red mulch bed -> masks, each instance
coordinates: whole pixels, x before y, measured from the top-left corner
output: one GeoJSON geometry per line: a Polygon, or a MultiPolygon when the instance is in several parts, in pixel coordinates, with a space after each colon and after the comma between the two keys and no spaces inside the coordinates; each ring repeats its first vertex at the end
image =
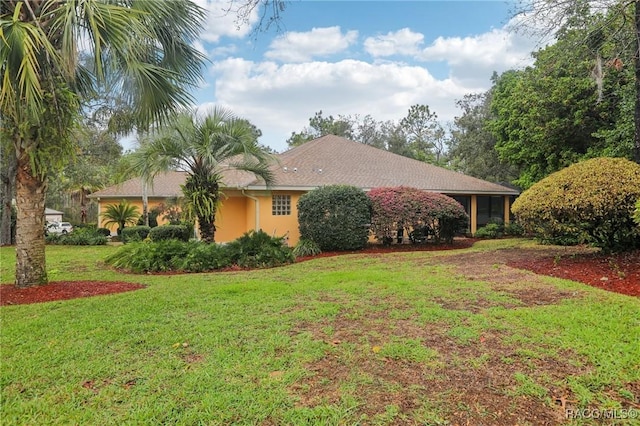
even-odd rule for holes
{"type": "MultiPolygon", "coordinates": [[[[607,290],[632,296],[640,296],[640,250],[614,255],[590,254],[557,258],[553,257],[528,257],[508,262],[508,265],[516,268],[529,270],[539,274],[569,279],[607,290]]],[[[8,305],[37,303],[124,292],[136,290],[144,287],[143,285],[125,282],[87,281],[61,281],[24,289],[18,289],[12,285],[0,285],[0,306],[8,305]]],[[[317,256],[298,258],[295,262],[300,262],[318,258],[349,254],[378,254],[402,252],[448,250],[461,249],[471,247],[476,239],[460,239],[449,245],[433,245],[429,244],[417,245],[406,244],[389,246],[371,245],[363,250],[350,252],[324,252],[317,256]]]]}
{"type": "Polygon", "coordinates": [[[632,296],[640,296],[640,250],[630,252],[608,255],[596,253],[573,256],[566,256],[558,258],[552,257],[531,257],[527,259],[520,259],[506,263],[515,268],[530,270],[538,274],[573,280],[610,291],[632,296]]]}
{"type": "Polygon", "coordinates": [[[9,305],[28,304],[95,296],[136,290],[145,287],[144,285],[125,282],[91,281],[60,281],[58,282],[51,282],[46,285],[30,287],[23,289],[19,289],[12,285],[0,285],[0,306],[9,305]]]}

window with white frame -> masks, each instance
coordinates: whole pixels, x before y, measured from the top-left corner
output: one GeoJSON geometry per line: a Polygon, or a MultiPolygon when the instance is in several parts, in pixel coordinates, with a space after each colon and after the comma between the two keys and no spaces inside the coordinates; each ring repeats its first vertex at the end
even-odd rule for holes
{"type": "Polygon", "coordinates": [[[276,216],[283,215],[291,215],[291,195],[272,195],[272,215],[276,216]]]}

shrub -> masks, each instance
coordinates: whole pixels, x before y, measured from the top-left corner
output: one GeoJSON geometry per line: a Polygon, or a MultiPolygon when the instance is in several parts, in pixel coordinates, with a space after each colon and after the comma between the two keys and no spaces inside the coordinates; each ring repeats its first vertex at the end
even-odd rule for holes
{"type": "Polygon", "coordinates": [[[176,240],[169,240],[150,243],[139,241],[135,241],[121,247],[113,254],[106,258],[106,262],[114,267],[126,269],[139,273],[148,272],[157,272],[175,270],[179,270],[182,263],[192,249],[188,243],[176,240]]]}
{"type": "Polygon", "coordinates": [[[163,225],[155,228],[151,228],[148,236],[151,241],[160,241],[172,239],[176,239],[182,241],[189,241],[192,231],[187,226],[183,225],[163,225]]]}
{"type": "Polygon", "coordinates": [[[398,229],[403,229],[411,236],[414,229],[427,229],[435,242],[445,241],[450,244],[456,234],[465,231],[468,221],[468,217],[462,205],[453,199],[442,194],[434,193],[408,187],[385,187],[372,189],[368,194],[372,202],[372,230],[379,241],[390,241],[397,236],[398,229]]]}
{"type": "Polygon", "coordinates": [[[96,231],[97,233],[106,237],[112,236],[111,235],[111,231],[107,228],[97,228],[96,231]]]}
{"type": "Polygon", "coordinates": [[[638,200],[636,203],[634,215],[634,220],[639,227],[640,227],[640,199],[638,199],[638,200]]]}
{"type": "Polygon", "coordinates": [[[129,227],[122,229],[120,236],[121,236],[122,242],[126,244],[131,242],[142,241],[148,237],[151,228],[147,226],[132,226],[134,227],[129,227]]]}
{"type": "Polygon", "coordinates": [[[197,241],[186,242],[175,239],[156,241],[142,241],[132,242],[119,248],[116,252],[107,258],[106,262],[115,267],[129,270],[138,273],[172,271],[199,272],[214,270],[223,268],[236,264],[242,267],[256,268],[277,266],[293,262],[294,258],[291,249],[283,245],[283,238],[271,237],[262,231],[255,232],[251,231],[238,239],[225,245],[209,244],[197,241]]]}
{"type": "Polygon", "coordinates": [[[371,216],[371,202],[363,190],[357,187],[342,185],[333,185],[319,188],[302,195],[298,203],[298,217],[301,239],[314,241],[322,251],[338,250],[357,250],[365,247],[368,239],[371,216]]]}
{"type": "Polygon", "coordinates": [[[504,225],[503,230],[504,234],[508,236],[512,236],[517,237],[525,235],[525,231],[523,227],[519,222],[515,221],[512,221],[504,225]]]}
{"type": "Polygon", "coordinates": [[[68,234],[50,234],[45,237],[46,242],[50,244],[67,245],[105,245],[107,242],[107,238],[101,234],[94,228],[79,228],[68,234]]]}
{"type": "Polygon", "coordinates": [[[304,239],[300,239],[296,245],[293,249],[293,254],[296,258],[298,257],[315,256],[322,252],[318,244],[313,241],[304,239]]]}
{"type": "Polygon", "coordinates": [[[192,242],[189,247],[189,251],[180,264],[179,269],[188,272],[201,272],[222,269],[231,266],[232,263],[229,251],[225,246],[212,243],[208,244],[200,242],[192,242]]]}
{"type": "Polygon", "coordinates": [[[228,252],[229,257],[232,263],[242,267],[257,268],[278,266],[284,264],[291,263],[295,260],[291,249],[284,245],[284,237],[272,237],[262,230],[248,232],[239,238],[223,246],[228,252]]]}
{"type": "Polygon", "coordinates": [[[634,225],[632,217],[634,206],[640,198],[640,165],[621,158],[596,158],[572,165],[551,175],[535,184],[521,195],[513,205],[512,210],[527,232],[530,232],[543,242],[559,244],[578,243],[588,243],[601,248],[606,252],[627,250],[640,247],[640,229],[634,225]]]}
{"type": "Polygon", "coordinates": [[[486,226],[479,228],[475,234],[475,237],[480,238],[491,238],[489,239],[497,238],[502,236],[502,230],[500,225],[496,223],[488,223],[486,226]]]}

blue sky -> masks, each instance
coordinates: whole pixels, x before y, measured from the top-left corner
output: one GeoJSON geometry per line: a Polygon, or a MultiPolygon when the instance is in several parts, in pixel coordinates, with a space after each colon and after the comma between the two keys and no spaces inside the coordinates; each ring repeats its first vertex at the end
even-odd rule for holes
{"type": "Polygon", "coordinates": [[[279,31],[253,32],[258,21],[257,14],[250,15],[248,24],[239,26],[233,13],[226,15],[220,11],[229,4],[220,0],[194,0],[209,11],[208,20],[197,46],[209,59],[202,86],[194,94],[198,107],[203,110],[213,105],[224,106],[254,123],[264,133],[261,142],[279,151],[286,150],[286,140],[293,131],[300,131],[317,111],[322,110],[325,115],[370,115],[377,120],[400,120],[412,104],[427,104],[445,125],[459,114],[454,102],[466,94],[488,90],[492,73],[525,66],[531,63],[530,53],[536,45],[533,41],[506,29],[510,22],[512,4],[502,1],[322,1],[292,0],[283,13],[279,31]]]}

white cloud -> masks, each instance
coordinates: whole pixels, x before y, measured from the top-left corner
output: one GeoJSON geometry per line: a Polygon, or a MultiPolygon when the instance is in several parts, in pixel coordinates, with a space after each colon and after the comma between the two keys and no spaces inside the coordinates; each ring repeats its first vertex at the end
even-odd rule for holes
{"type": "MultiPolygon", "coordinates": [[[[292,132],[302,130],[317,111],[321,110],[328,115],[370,115],[378,121],[402,119],[412,104],[427,104],[444,124],[460,114],[454,102],[467,94],[488,90],[491,84],[490,78],[493,71],[502,72],[511,68],[519,68],[531,64],[530,52],[536,45],[531,39],[503,29],[495,29],[479,35],[464,37],[441,37],[426,45],[423,35],[406,28],[365,39],[363,47],[374,59],[373,63],[348,58],[356,46],[359,33],[355,31],[343,32],[338,26],[325,28],[315,28],[307,32],[291,32],[276,38],[270,45],[264,61],[224,56],[239,54],[231,50],[209,51],[210,56],[221,58],[210,66],[210,86],[201,89],[201,99],[212,99],[211,103],[226,107],[254,123],[263,133],[262,142],[280,151],[286,149],[286,140],[292,132]],[[314,60],[338,54],[345,58],[334,62],[314,60]],[[415,63],[402,63],[395,60],[400,54],[406,62],[413,59],[415,63]]],[[[363,52],[354,52],[360,58],[363,52]]]]}
{"type": "Polygon", "coordinates": [[[198,5],[208,11],[207,17],[201,33],[201,40],[207,42],[216,43],[224,36],[238,38],[242,38],[248,35],[252,31],[252,27],[259,21],[258,10],[254,9],[248,12],[245,20],[239,19],[237,7],[232,0],[192,0],[198,5]]]}
{"type": "Polygon", "coordinates": [[[493,71],[500,73],[509,69],[521,68],[532,63],[530,52],[534,49],[535,43],[532,39],[501,29],[494,29],[491,31],[480,35],[469,37],[453,37],[447,38],[439,37],[419,54],[418,58],[426,62],[435,61],[444,61],[449,65],[451,78],[462,82],[467,85],[480,84],[488,79],[493,71]]]}
{"type": "Polygon", "coordinates": [[[216,102],[249,119],[263,131],[263,141],[279,151],[286,148],[285,141],[293,131],[299,131],[308,124],[308,119],[320,110],[335,116],[340,115],[370,114],[377,120],[396,120],[405,116],[409,107],[417,103],[426,104],[444,120],[452,120],[456,112],[454,101],[470,91],[450,80],[438,81],[423,67],[389,63],[374,64],[353,60],[344,60],[336,63],[314,62],[281,65],[271,62],[258,63],[236,58],[216,63],[212,68],[216,78],[215,89],[216,102]]]}
{"type": "Polygon", "coordinates": [[[408,27],[403,29],[374,37],[368,37],[364,42],[365,50],[371,55],[375,57],[381,57],[397,55],[408,55],[412,56],[418,53],[420,47],[424,41],[424,36],[420,33],[412,32],[408,27]]]}
{"type": "Polygon", "coordinates": [[[337,26],[322,28],[314,28],[310,31],[306,32],[289,32],[278,37],[271,43],[270,48],[265,54],[268,59],[279,60],[285,62],[303,62],[319,57],[324,57],[344,51],[357,41],[358,35],[358,31],[348,31],[343,34],[339,26],[337,26]]]}

